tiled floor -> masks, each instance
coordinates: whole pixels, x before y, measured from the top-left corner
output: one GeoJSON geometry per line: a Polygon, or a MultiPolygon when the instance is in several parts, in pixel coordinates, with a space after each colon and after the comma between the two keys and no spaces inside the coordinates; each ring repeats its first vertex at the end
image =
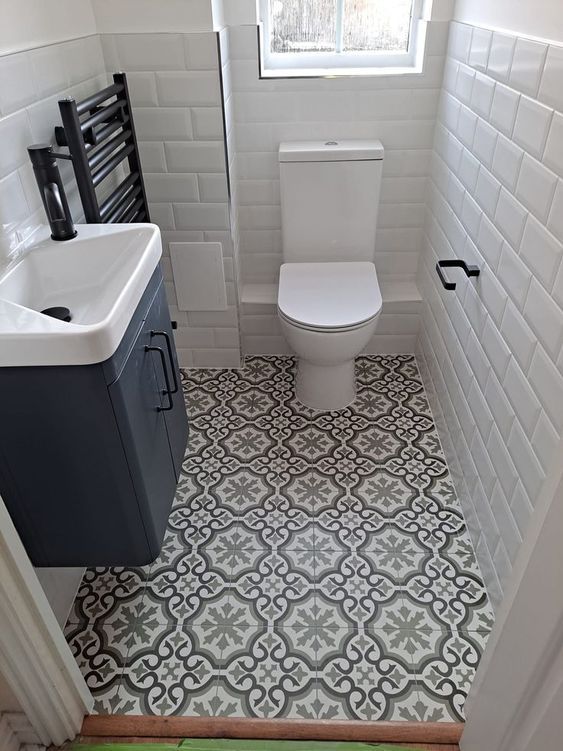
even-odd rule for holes
{"type": "Polygon", "coordinates": [[[244,370],[188,371],[185,383],[192,436],[161,557],[147,569],[96,569],[86,573],[65,633],[96,699],[97,712],[385,720],[461,720],[464,701],[492,623],[492,615],[413,356],[360,357],[357,366],[359,386],[355,403],[342,413],[314,413],[295,400],[293,389],[294,361],[287,357],[248,357],[244,370]]]}

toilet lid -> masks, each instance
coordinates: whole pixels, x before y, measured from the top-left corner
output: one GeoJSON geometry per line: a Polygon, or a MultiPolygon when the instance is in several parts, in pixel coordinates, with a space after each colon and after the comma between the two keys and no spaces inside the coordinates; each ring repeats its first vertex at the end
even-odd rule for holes
{"type": "Polygon", "coordinates": [[[354,326],[368,321],[380,312],[382,305],[382,299],[374,264],[369,262],[324,262],[320,263],[290,263],[281,265],[278,298],[278,308],[284,316],[298,323],[315,328],[340,328],[354,326]]]}

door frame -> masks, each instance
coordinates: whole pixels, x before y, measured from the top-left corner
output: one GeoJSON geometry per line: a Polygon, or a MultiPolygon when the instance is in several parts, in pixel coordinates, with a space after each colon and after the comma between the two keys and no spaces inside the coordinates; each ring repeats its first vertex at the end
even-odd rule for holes
{"type": "MultiPolygon", "coordinates": [[[[552,747],[546,741],[550,734],[559,739],[563,733],[563,713],[559,710],[563,691],[563,590],[561,583],[563,571],[563,546],[560,539],[563,526],[563,461],[559,460],[548,475],[517,558],[512,575],[466,704],[466,722],[460,743],[461,751],[526,751],[540,732],[544,748],[552,747]]],[[[60,745],[80,732],[84,718],[93,708],[93,698],[57,622],[4,504],[0,500],[0,670],[42,742],[60,745]]],[[[556,455],[563,458],[563,439],[556,455]]]]}
{"type": "Polygon", "coordinates": [[[78,735],[84,718],[93,708],[93,698],[65,639],[4,504],[0,497],[0,671],[43,745],[60,744],[78,735]]]}
{"type": "Polygon", "coordinates": [[[556,452],[557,460],[549,473],[535,505],[535,509],[517,557],[514,568],[466,704],[466,723],[459,746],[463,751],[527,751],[531,748],[559,748],[563,732],[563,620],[563,439],[556,452]]]}

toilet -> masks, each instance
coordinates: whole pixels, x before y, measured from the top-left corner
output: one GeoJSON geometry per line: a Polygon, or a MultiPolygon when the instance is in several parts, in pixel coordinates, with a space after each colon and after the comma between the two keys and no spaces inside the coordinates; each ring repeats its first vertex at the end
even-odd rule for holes
{"type": "Polygon", "coordinates": [[[356,396],[355,359],[366,346],[375,332],[382,305],[382,299],[374,263],[376,230],[384,151],[380,141],[283,142],[279,148],[283,255],[278,292],[278,315],[285,338],[298,357],[296,381],[296,396],[303,404],[316,410],[331,411],[345,409],[356,396]]]}

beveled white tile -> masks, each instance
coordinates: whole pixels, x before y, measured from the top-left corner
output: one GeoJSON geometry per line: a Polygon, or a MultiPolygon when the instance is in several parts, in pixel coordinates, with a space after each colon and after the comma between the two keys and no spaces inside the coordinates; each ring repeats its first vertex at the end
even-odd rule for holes
{"type": "Polygon", "coordinates": [[[149,33],[151,34],[116,34],[112,37],[119,64],[123,70],[153,71],[160,70],[185,70],[185,60],[183,38],[182,34],[149,33]]]}
{"type": "Polygon", "coordinates": [[[549,132],[543,157],[543,161],[546,165],[560,176],[563,176],[563,115],[555,111],[549,132]]]}
{"type": "Polygon", "coordinates": [[[560,433],[563,429],[563,411],[559,408],[563,401],[563,377],[543,348],[538,346],[533,357],[528,374],[531,383],[548,416],[560,433]]]}
{"type": "Polygon", "coordinates": [[[470,102],[475,78],[475,71],[468,67],[462,65],[459,68],[456,83],[455,92],[458,99],[467,105],[470,102]]]}
{"type": "Polygon", "coordinates": [[[473,150],[478,159],[490,169],[493,159],[498,133],[495,129],[482,119],[478,120],[473,145],[473,150]]]}
{"type": "Polygon", "coordinates": [[[516,196],[540,220],[545,222],[548,216],[557,184],[557,176],[552,172],[527,154],[525,154],[522,163],[516,189],[516,196]]]}
{"type": "Polygon", "coordinates": [[[491,108],[495,89],[495,83],[492,79],[485,75],[477,73],[474,82],[471,97],[471,106],[474,111],[485,119],[489,118],[491,108]]]}
{"type": "Polygon", "coordinates": [[[480,71],[486,70],[492,38],[492,31],[474,26],[468,58],[468,64],[480,71]]]}
{"type": "Polygon", "coordinates": [[[524,152],[521,148],[501,134],[498,134],[498,138],[496,142],[492,166],[492,172],[511,192],[515,189],[524,152]]]}
{"type": "Polygon", "coordinates": [[[555,193],[550,213],[548,219],[547,225],[551,232],[563,243],[563,180],[560,179],[557,184],[555,193]]]}
{"type": "Polygon", "coordinates": [[[487,66],[487,72],[495,78],[505,81],[508,79],[509,74],[512,63],[516,41],[515,37],[499,33],[495,31],[492,36],[492,41],[487,66]]]}
{"type": "Polygon", "coordinates": [[[508,450],[515,465],[518,466],[520,478],[527,492],[530,497],[537,497],[545,478],[545,474],[524,432],[516,421],[512,428],[507,445],[508,450]]]}
{"type": "Polygon", "coordinates": [[[193,107],[191,110],[191,118],[192,122],[194,139],[199,140],[223,140],[224,131],[222,113],[220,107],[193,107]]]}
{"type": "Polygon", "coordinates": [[[468,108],[463,106],[460,108],[456,131],[459,138],[464,145],[468,147],[472,146],[478,117],[468,108]]]}
{"type": "Polygon", "coordinates": [[[170,71],[162,72],[156,71],[156,81],[159,103],[162,107],[213,106],[219,106],[221,102],[221,96],[219,80],[217,71],[170,71]]]}
{"type": "Polygon", "coordinates": [[[493,97],[490,115],[490,123],[509,137],[512,135],[520,98],[520,94],[504,85],[497,83],[493,97]]]}
{"type": "Polygon", "coordinates": [[[511,86],[531,96],[537,95],[547,50],[547,45],[527,39],[517,38],[512,63],[509,79],[511,86]]]}
{"type": "Polygon", "coordinates": [[[499,380],[493,371],[491,370],[488,377],[484,393],[495,420],[495,423],[503,439],[507,440],[515,415],[514,411],[499,380]]]}
{"type": "Polygon", "coordinates": [[[478,160],[468,149],[463,149],[459,164],[458,177],[468,190],[473,191],[474,192],[478,177],[480,164],[478,160]]]}
{"type": "Polygon", "coordinates": [[[563,339],[563,311],[539,283],[536,279],[532,279],[527,296],[523,314],[548,353],[554,359],[559,356],[563,339]]]}
{"type": "Polygon", "coordinates": [[[478,247],[491,268],[496,270],[500,257],[503,244],[503,238],[501,234],[490,220],[486,216],[482,216],[477,241],[478,247]]]}
{"type": "Polygon", "coordinates": [[[134,114],[137,136],[139,140],[150,141],[177,140],[192,139],[192,130],[189,110],[181,108],[147,107],[134,108],[134,114]]]}
{"type": "Polygon", "coordinates": [[[505,242],[502,252],[498,268],[499,279],[519,308],[523,309],[532,276],[529,270],[519,257],[509,245],[505,242]]]}
{"type": "Polygon", "coordinates": [[[481,166],[479,173],[475,190],[475,199],[485,213],[490,217],[494,216],[499,198],[501,187],[500,183],[496,179],[485,167],[481,166]]]}
{"type": "Polygon", "coordinates": [[[537,425],[531,437],[531,443],[535,453],[542,467],[547,475],[557,457],[557,453],[559,445],[560,436],[549,419],[544,411],[542,411],[538,420],[537,425]]]}
{"type": "Polygon", "coordinates": [[[500,329],[502,335],[523,371],[527,372],[537,342],[537,338],[513,303],[509,300],[506,306],[500,329]]]}
{"type": "Polygon", "coordinates": [[[37,96],[34,84],[32,67],[30,57],[25,53],[17,53],[0,57],[0,112],[4,117],[33,102],[37,96]]]}
{"type": "Polygon", "coordinates": [[[524,96],[520,98],[516,119],[514,126],[513,137],[515,141],[532,155],[538,158],[542,157],[553,114],[551,109],[542,105],[536,101],[524,96]]]}
{"type": "Polygon", "coordinates": [[[506,444],[496,426],[493,425],[487,444],[487,448],[496,471],[497,475],[506,497],[510,498],[519,478],[519,473],[515,466],[512,458],[508,451],[506,444]]]}
{"type": "Polygon", "coordinates": [[[217,70],[219,65],[217,40],[217,36],[215,32],[204,32],[200,33],[190,33],[184,35],[184,40],[186,63],[187,70],[217,70]]]}
{"type": "Polygon", "coordinates": [[[527,219],[519,252],[521,257],[546,288],[550,290],[553,284],[563,256],[563,246],[537,219],[530,215],[527,219]]]}
{"type": "Polygon", "coordinates": [[[541,101],[562,112],[563,110],[563,93],[561,83],[563,75],[563,47],[554,45],[550,45],[548,49],[540,85],[538,97],[541,101]]]}
{"type": "Polygon", "coordinates": [[[500,230],[514,248],[518,249],[521,241],[522,236],[527,213],[524,207],[504,188],[502,187],[496,209],[494,220],[495,224],[500,230]]]}
{"type": "Polygon", "coordinates": [[[456,59],[465,63],[467,61],[471,45],[471,41],[473,29],[470,25],[452,22],[449,43],[449,54],[456,59]]]}
{"type": "Polygon", "coordinates": [[[528,435],[532,434],[537,424],[541,410],[541,404],[535,395],[525,374],[513,359],[509,364],[503,382],[503,386],[506,394],[511,403],[522,426],[528,435]]]}

